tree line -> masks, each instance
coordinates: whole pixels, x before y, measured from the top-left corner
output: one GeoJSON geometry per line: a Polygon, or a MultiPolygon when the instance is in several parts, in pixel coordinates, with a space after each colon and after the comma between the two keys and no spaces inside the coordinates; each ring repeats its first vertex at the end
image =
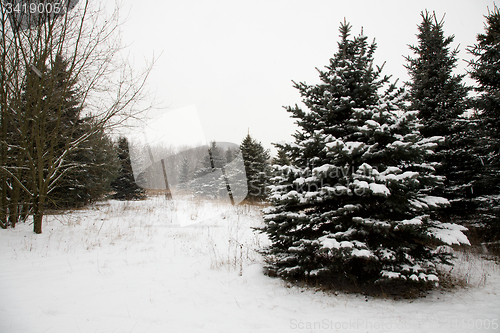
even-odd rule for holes
{"type": "Polygon", "coordinates": [[[272,245],[262,250],[268,274],[295,281],[382,292],[403,292],[424,290],[435,286],[442,280],[439,264],[450,264],[454,245],[471,245],[467,235],[477,242],[497,242],[500,238],[499,214],[500,210],[499,138],[500,97],[500,14],[496,5],[486,17],[485,32],[477,35],[477,43],[467,49],[475,58],[468,63],[468,75],[476,82],[472,88],[464,83],[465,75],[454,74],[458,59],[458,50],[450,48],[455,36],[444,36],[444,20],[427,11],[421,13],[422,21],[418,26],[418,44],[410,47],[411,55],[406,57],[406,68],[411,79],[400,88],[374,61],[377,45],[362,34],[352,37],[352,26],[344,21],[339,27],[340,36],[337,51],[322,70],[318,69],[321,83],[313,85],[294,81],[305,108],[297,105],[285,108],[300,128],[293,134],[294,142],[277,144],[279,165],[275,167],[268,198],[272,206],[264,210],[264,226],[258,230],[268,235],[272,245]],[[479,234],[475,240],[473,230],[479,234]]]}

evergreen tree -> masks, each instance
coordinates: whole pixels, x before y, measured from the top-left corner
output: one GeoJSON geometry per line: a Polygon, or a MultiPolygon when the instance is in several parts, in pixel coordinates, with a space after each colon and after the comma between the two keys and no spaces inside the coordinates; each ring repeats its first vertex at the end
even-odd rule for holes
{"type": "Polygon", "coordinates": [[[64,151],[66,144],[70,141],[88,135],[88,137],[79,144],[78,148],[74,150],[65,158],[65,162],[68,166],[57,182],[55,187],[49,192],[47,200],[48,204],[56,208],[67,207],[77,207],[101,198],[110,191],[110,183],[117,168],[117,161],[112,141],[102,129],[97,130],[96,126],[87,118],[82,118],[80,101],[76,82],[70,80],[68,70],[69,63],[61,56],[57,55],[50,71],[48,80],[53,86],[50,101],[52,105],[52,115],[46,123],[50,130],[57,130],[60,144],[56,144],[57,149],[64,151]]]}
{"type": "Polygon", "coordinates": [[[268,161],[270,158],[269,151],[264,149],[261,143],[254,139],[248,134],[241,143],[240,148],[243,158],[247,180],[248,192],[247,199],[251,201],[262,200],[266,198],[267,194],[266,188],[268,184],[270,170],[268,161]]]}
{"type": "Polygon", "coordinates": [[[443,29],[444,20],[438,21],[435,13],[421,12],[422,22],[418,27],[418,46],[410,46],[416,57],[406,57],[407,63],[406,67],[412,81],[406,83],[409,89],[410,110],[419,110],[418,116],[423,124],[420,130],[424,137],[444,136],[445,140],[435,151],[434,155],[430,156],[430,161],[436,163],[437,174],[445,177],[444,183],[431,191],[435,195],[441,195],[452,201],[452,205],[445,210],[441,211],[441,215],[456,217],[465,214],[468,207],[464,205],[463,199],[469,190],[471,178],[480,162],[478,158],[471,152],[476,140],[473,135],[472,124],[463,116],[468,106],[467,96],[470,89],[462,81],[465,75],[454,75],[453,71],[457,65],[458,49],[451,50],[450,46],[454,39],[454,35],[445,38],[443,29]]]}
{"type": "Polygon", "coordinates": [[[474,119],[477,123],[477,133],[478,140],[473,153],[481,160],[480,169],[473,181],[473,195],[471,199],[476,205],[477,222],[487,226],[486,231],[486,240],[500,240],[500,234],[500,12],[496,4],[486,17],[485,33],[477,35],[477,44],[467,49],[476,58],[469,63],[471,77],[476,81],[477,85],[475,89],[478,94],[474,101],[474,106],[477,111],[474,119]]]}
{"type": "Polygon", "coordinates": [[[120,161],[120,169],[117,178],[110,184],[115,193],[113,194],[112,198],[122,200],[137,200],[144,199],[146,195],[144,189],[138,186],[135,181],[130,158],[128,141],[125,137],[121,137],[118,142],[118,157],[120,161]]]}
{"type": "Polygon", "coordinates": [[[60,180],[54,190],[49,193],[48,203],[55,208],[65,208],[78,207],[95,201],[101,199],[111,191],[111,182],[115,179],[119,168],[118,163],[119,163],[115,147],[110,137],[102,131],[97,131],[85,119],[81,124],[82,130],[88,131],[92,131],[92,135],[88,139],[81,143],[79,149],[68,155],[68,163],[72,163],[74,167],[69,169],[60,180]]]}
{"type": "Polygon", "coordinates": [[[436,207],[448,203],[444,198],[429,196],[425,190],[439,182],[440,178],[433,175],[434,167],[424,160],[442,137],[422,138],[416,112],[401,110],[401,93],[392,85],[384,92],[380,92],[390,79],[386,76],[381,77],[381,68],[372,64],[376,43],[368,44],[366,35],[350,38],[351,26],[344,22],[340,27],[340,40],[337,53],[331,58],[326,70],[318,70],[322,83],[315,85],[295,83],[308,110],[297,107],[286,107],[299,126],[294,143],[282,145],[291,159],[291,165],[278,167],[282,173],[280,177],[275,177],[270,198],[273,206],[265,210],[263,232],[267,233],[272,243],[264,252],[269,270],[287,279],[313,279],[329,283],[340,281],[354,281],[357,285],[390,282],[433,284],[438,280],[435,263],[448,260],[450,253],[435,245],[469,243],[462,233],[463,227],[438,221],[431,216],[436,207]]]}
{"type": "Polygon", "coordinates": [[[281,146],[277,144],[278,145],[275,145],[277,149],[277,155],[274,159],[273,157],[273,164],[281,166],[290,165],[290,162],[285,149],[281,146]]]}
{"type": "Polygon", "coordinates": [[[419,111],[418,117],[422,120],[423,126],[420,130],[424,137],[429,137],[437,135],[444,136],[448,135],[453,127],[455,119],[467,110],[467,95],[470,88],[466,87],[462,81],[465,75],[454,75],[453,71],[457,65],[458,49],[450,50],[450,44],[454,41],[454,36],[445,37],[443,29],[444,21],[438,21],[435,14],[426,11],[421,13],[423,21],[418,27],[418,45],[409,47],[415,54],[417,58],[406,57],[408,64],[405,66],[411,79],[407,84],[409,88],[409,99],[411,103],[410,109],[419,111]]]}
{"type": "Polygon", "coordinates": [[[84,143],[77,157],[83,167],[78,169],[79,171],[75,178],[79,178],[81,186],[84,190],[83,194],[78,196],[79,203],[82,204],[84,199],[86,203],[94,202],[101,199],[106,196],[112,191],[111,182],[115,179],[120,167],[120,162],[118,158],[117,150],[110,136],[102,130],[97,130],[91,123],[92,135],[84,143]]]}
{"type": "Polygon", "coordinates": [[[189,161],[187,157],[184,157],[181,166],[179,177],[179,181],[178,188],[184,191],[187,187],[188,183],[190,179],[190,168],[189,161]]]}

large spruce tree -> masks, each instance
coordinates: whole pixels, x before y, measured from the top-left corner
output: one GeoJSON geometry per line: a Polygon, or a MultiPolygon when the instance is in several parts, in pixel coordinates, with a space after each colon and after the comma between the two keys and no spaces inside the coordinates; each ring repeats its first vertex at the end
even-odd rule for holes
{"type": "Polygon", "coordinates": [[[472,124],[464,115],[468,107],[468,101],[467,96],[470,89],[462,82],[465,75],[457,75],[452,73],[456,69],[458,58],[458,49],[450,49],[454,39],[453,35],[445,37],[444,32],[444,20],[437,21],[436,14],[425,11],[421,13],[422,21],[418,28],[418,44],[410,47],[415,57],[406,57],[407,63],[406,67],[411,80],[406,83],[408,88],[410,105],[409,110],[419,110],[418,116],[423,125],[420,130],[424,137],[441,136],[446,138],[436,150],[436,154],[430,157],[430,161],[436,163],[437,173],[445,178],[444,183],[433,190],[435,195],[442,195],[451,200],[452,205],[440,214],[452,218],[464,215],[469,208],[464,203],[464,199],[468,194],[471,178],[480,163],[479,159],[471,153],[471,149],[476,143],[472,124]]]}
{"type": "Polygon", "coordinates": [[[410,109],[419,111],[418,116],[422,121],[421,133],[426,137],[438,135],[445,136],[451,133],[455,120],[467,110],[467,96],[469,89],[462,81],[465,75],[457,75],[452,72],[456,68],[458,59],[458,49],[449,49],[454,40],[454,35],[444,37],[444,20],[438,21],[435,13],[421,12],[422,22],[418,27],[418,45],[410,47],[416,58],[406,57],[407,63],[406,67],[411,80],[407,83],[411,105],[410,109]]]}
{"type": "Polygon", "coordinates": [[[435,263],[449,258],[449,253],[436,245],[468,243],[461,226],[443,223],[432,217],[437,206],[448,204],[446,199],[429,195],[427,190],[441,180],[433,175],[434,167],[426,161],[426,157],[443,137],[424,138],[419,132],[417,112],[401,110],[399,91],[389,84],[389,77],[381,75],[382,68],[374,65],[375,42],[369,44],[365,35],[350,38],[351,26],[345,22],[340,25],[340,39],[338,49],[325,70],[318,70],[321,84],[295,83],[308,110],[296,106],[287,108],[300,128],[294,135],[295,142],[281,146],[291,158],[291,165],[279,167],[281,175],[274,178],[270,199],[273,205],[265,211],[263,232],[267,233],[272,244],[263,251],[270,271],[289,279],[317,279],[324,282],[353,281],[358,285],[388,282],[421,283],[436,283],[438,279],[435,263]]]}
{"type": "Polygon", "coordinates": [[[471,199],[477,208],[475,212],[476,220],[479,225],[486,225],[486,240],[500,240],[500,234],[500,11],[496,5],[486,17],[485,33],[477,35],[477,43],[468,49],[475,58],[470,62],[470,74],[477,84],[475,89],[478,94],[474,100],[474,106],[477,111],[473,120],[477,123],[477,144],[472,152],[481,160],[480,169],[473,181],[473,195],[471,199]]]}

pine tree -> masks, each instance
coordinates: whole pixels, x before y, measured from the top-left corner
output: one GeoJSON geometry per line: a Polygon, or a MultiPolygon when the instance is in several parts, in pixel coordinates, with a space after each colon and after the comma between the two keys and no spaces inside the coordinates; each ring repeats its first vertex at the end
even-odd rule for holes
{"type": "Polygon", "coordinates": [[[115,179],[119,168],[118,163],[119,163],[115,147],[110,137],[102,131],[96,131],[88,121],[84,119],[80,124],[82,130],[94,132],[88,139],[81,143],[79,149],[68,155],[68,163],[72,163],[75,167],[68,170],[60,180],[54,190],[49,193],[48,203],[55,208],[65,208],[78,207],[95,201],[101,199],[111,192],[111,181],[115,179]]]}
{"type": "Polygon", "coordinates": [[[121,137],[118,141],[118,157],[120,161],[120,169],[117,178],[110,184],[115,193],[113,194],[112,198],[122,200],[136,200],[145,199],[145,190],[138,186],[135,181],[130,158],[128,141],[126,137],[121,137]]]}
{"type": "Polygon", "coordinates": [[[277,165],[281,166],[290,165],[290,162],[288,157],[286,154],[286,150],[281,146],[277,144],[275,146],[277,149],[277,155],[274,159],[273,157],[273,165],[277,165]]]}
{"type": "Polygon", "coordinates": [[[450,45],[454,40],[454,36],[444,37],[444,20],[438,21],[435,14],[426,11],[421,13],[423,21],[418,27],[419,32],[417,36],[419,42],[417,46],[409,46],[417,58],[405,57],[408,63],[405,67],[407,68],[411,81],[407,83],[411,105],[410,109],[419,111],[418,115],[424,125],[421,131],[425,138],[437,135],[444,136],[449,134],[456,118],[464,113],[467,109],[467,95],[470,90],[462,81],[465,75],[454,75],[453,71],[457,65],[458,49],[450,50],[450,45]]]}
{"type": "Polygon", "coordinates": [[[97,130],[91,125],[93,135],[88,138],[84,143],[82,148],[79,152],[80,165],[84,165],[80,170],[77,176],[79,177],[81,186],[84,188],[84,193],[78,197],[80,205],[84,199],[86,203],[94,202],[103,198],[108,195],[112,191],[111,182],[115,179],[120,167],[117,151],[113,141],[108,134],[101,130],[97,130]]]}
{"type": "Polygon", "coordinates": [[[480,162],[478,158],[470,152],[476,143],[472,128],[474,124],[470,123],[464,115],[468,107],[468,100],[467,96],[470,89],[462,81],[465,75],[454,75],[453,71],[457,65],[458,49],[451,50],[450,46],[454,40],[454,36],[444,37],[444,20],[438,21],[435,13],[421,12],[422,22],[418,27],[418,46],[410,46],[416,58],[406,57],[407,63],[406,67],[412,81],[406,83],[409,91],[410,110],[419,110],[418,116],[423,124],[420,130],[424,137],[444,136],[445,140],[435,151],[434,155],[430,157],[430,161],[436,163],[437,174],[445,177],[444,183],[431,191],[435,195],[441,195],[452,201],[452,205],[448,209],[440,211],[442,215],[456,219],[459,215],[464,215],[468,208],[463,199],[469,190],[471,178],[480,162]]]}
{"type": "Polygon", "coordinates": [[[240,148],[243,158],[247,180],[248,192],[247,199],[251,201],[258,201],[263,200],[267,197],[267,192],[266,188],[268,183],[270,171],[269,164],[270,155],[268,150],[265,150],[261,143],[254,139],[248,134],[241,143],[240,148]]]}
{"type": "Polygon", "coordinates": [[[112,141],[102,129],[97,130],[89,118],[81,118],[81,107],[76,82],[70,80],[68,70],[69,63],[62,56],[57,55],[49,74],[49,81],[54,85],[50,100],[54,120],[46,123],[49,128],[57,127],[60,138],[57,146],[62,152],[69,140],[75,140],[80,137],[88,135],[87,139],[82,141],[77,148],[65,157],[65,163],[69,166],[62,176],[58,180],[54,189],[49,192],[47,200],[48,204],[55,208],[68,207],[77,207],[101,198],[110,191],[110,183],[117,168],[117,160],[112,141]]]}
{"type": "Polygon", "coordinates": [[[184,157],[181,166],[179,177],[179,181],[178,188],[182,190],[186,190],[187,188],[188,183],[190,179],[190,168],[189,161],[187,157],[184,157]]]}
{"type": "Polygon", "coordinates": [[[481,160],[480,169],[473,180],[473,196],[472,200],[476,205],[477,222],[486,226],[486,240],[500,240],[500,234],[500,12],[496,4],[486,17],[485,33],[477,35],[477,43],[467,50],[476,58],[469,63],[470,69],[470,76],[476,81],[477,85],[475,89],[478,94],[474,101],[474,106],[477,111],[474,119],[477,123],[477,143],[473,152],[481,160]]]}
{"type": "Polygon", "coordinates": [[[284,278],[314,280],[325,282],[354,281],[357,285],[389,282],[433,284],[438,280],[435,263],[449,259],[450,253],[435,245],[468,243],[467,238],[460,232],[466,228],[457,225],[442,223],[432,217],[436,207],[447,204],[447,199],[429,196],[426,190],[441,180],[432,174],[434,168],[424,159],[443,137],[423,138],[419,132],[419,125],[416,111],[402,111],[401,92],[391,85],[385,92],[381,91],[389,82],[389,76],[380,77],[382,68],[373,65],[376,43],[368,44],[364,34],[350,39],[351,26],[344,22],[340,27],[340,40],[337,53],[331,58],[326,70],[318,70],[322,83],[315,85],[295,83],[308,110],[297,107],[286,107],[300,128],[294,135],[295,142],[283,146],[291,160],[291,165],[279,167],[282,176],[274,177],[270,199],[273,205],[265,211],[263,232],[267,233],[272,243],[264,252],[269,270],[284,278]]]}

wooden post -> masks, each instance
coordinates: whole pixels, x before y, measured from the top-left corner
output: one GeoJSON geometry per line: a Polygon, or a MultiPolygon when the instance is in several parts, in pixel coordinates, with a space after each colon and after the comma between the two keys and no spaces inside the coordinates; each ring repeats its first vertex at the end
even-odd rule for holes
{"type": "Polygon", "coordinates": [[[221,167],[221,168],[224,179],[226,184],[226,188],[228,192],[229,197],[232,205],[234,206],[235,204],[233,196],[229,182],[228,177],[226,175],[224,166],[221,167]]]}
{"type": "Polygon", "coordinates": [[[167,200],[172,200],[172,195],[169,187],[166,170],[165,166],[164,159],[161,159],[161,163],[163,171],[164,180],[165,182],[166,191],[165,195],[167,200]]]}
{"type": "MultiPolygon", "coordinates": [[[[231,204],[233,205],[235,204],[228,178],[226,175],[224,165],[222,165],[221,168],[222,174],[226,185],[226,189],[227,189],[231,204]]],[[[212,171],[213,173],[215,170],[215,165],[211,149],[209,148],[208,150],[211,163],[212,171]]]]}
{"type": "MultiPolygon", "coordinates": [[[[165,196],[167,200],[172,200],[172,195],[170,190],[165,166],[164,159],[161,159],[161,162],[164,179],[166,190],[165,196]]],[[[150,159],[154,170],[154,164],[155,164],[153,155],[150,147],[148,143],[147,146],[147,147],[150,159]]]]}

